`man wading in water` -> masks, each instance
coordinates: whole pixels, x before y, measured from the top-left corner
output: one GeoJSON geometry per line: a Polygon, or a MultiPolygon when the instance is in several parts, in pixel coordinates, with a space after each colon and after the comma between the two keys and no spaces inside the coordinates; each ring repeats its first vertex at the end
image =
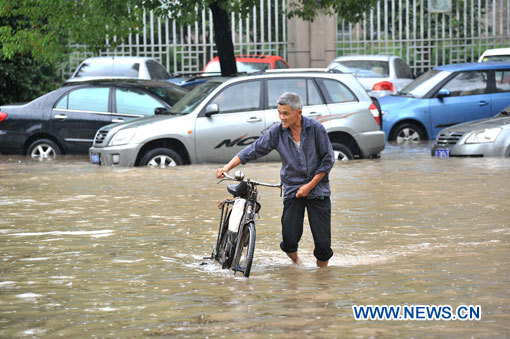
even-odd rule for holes
{"type": "Polygon", "coordinates": [[[302,101],[298,94],[286,92],[278,100],[278,112],[281,123],[273,125],[264,135],[241,151],[224,167],[216,170],[216,178],[222,178],[224,172],[228,172],[237,166],[259,158],[267,154],[272,150],[276,150],[280,154],[282,165],[280,174],[284,189],[284,207],[281,220],[283,240],[280,244],[281,249],[297,264],[301,263],[298,253],[298,244],[301,238],[303,231],[304,212],[306,208],[315,245],[314,254],[317,260],[317,267],[327,267],[328,261],[333,255],[331,247],[331,215],[330,188],[328,174],[334,164],[334,153],[325,129],[320,123],[315,120],[302,116],[302,101]]]}

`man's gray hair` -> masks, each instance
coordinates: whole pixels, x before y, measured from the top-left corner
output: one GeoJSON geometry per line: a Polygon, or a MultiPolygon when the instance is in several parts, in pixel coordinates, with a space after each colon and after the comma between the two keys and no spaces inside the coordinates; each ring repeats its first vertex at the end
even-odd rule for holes
{"type": "Polygon", "coordinates": [[[302,109],[302,105],[303,106],[301,97],[297,94],[292,92],[286,92],[280,96],[277,102],[278,105],[286,105],[290,106],[294,110],[302,109]]]}

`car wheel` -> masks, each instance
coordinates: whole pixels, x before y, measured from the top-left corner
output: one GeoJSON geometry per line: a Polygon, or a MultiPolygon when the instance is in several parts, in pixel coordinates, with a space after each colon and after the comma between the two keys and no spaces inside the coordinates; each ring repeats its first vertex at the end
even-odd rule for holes
{"type": "Polygon", "coordinates": [[[418,126],[414,124],[410,123],[405,123],[399,126],[398,126],[394,133],[392,139],[398,144],[419,143],[425,139],[425,135],[422,129],[418,126]]]}
{"type": "Polygon", "coordinates": [[[183,164],[181,157],[177,153],[172,150],[165,148],[157,148],[146,153],[140,162],[142,166],[157,167],[161,168],[172,167],[178,166],[183,164]]]}
{"type": "Polygon", "coordinates": [[[348,147],[342,144],[338,143],[332,143],[332,147],[334,152],[335,161],[344,161],[353,160],[354,158],[351,151],[350,151],[348,147]]]}
{"type": "Polygon", "coordinates": [[[54,142],[48,139],[39,139],[34,142],[29,146],[28,151],[28,155],[33,158],[46,159],[54,159],[58,155],[62,153],[58,145],[54,142]]]}

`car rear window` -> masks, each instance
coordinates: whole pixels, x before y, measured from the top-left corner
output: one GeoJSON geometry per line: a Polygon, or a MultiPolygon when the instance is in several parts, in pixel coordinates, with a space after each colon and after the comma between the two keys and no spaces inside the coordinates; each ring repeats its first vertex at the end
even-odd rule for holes
{"type": "Polygon", "coordinates": [[[350,102],[357,101],[357,97],[352,93],[350,89],[340,82],[335,80],[327,79],[317,79],[321,87],[326,98],[327,104],[350,102]]]}
{"type": "Polygon", "coordinates": [[[484,56],[482,61],[510,61],[510,55],[492,55],[490,56],[484,56]]]}
{"type": "Polygon", "coordinates": [[[115,60],[115,62],[109,61],[100,61],[86,62],[82,64],[74,76],[75,78],[94,76],[118,76],[134,78],[138,78],[139,72],[140,63],[135,63],[122,60],[115,60]]]}
{"type": "Polygon", "coordinates": [[[349,68],[349,72],[353,73],[357,77],[389,77],[389,66],[387,61],[367,60],[342,60],[337,63],[349,68]]]}
{"type": "Polygon", "coordinates": [[[496,88],[497,92],[510,92],[510,70],[505,70],[501,71],[495,71],[496,88]]]}

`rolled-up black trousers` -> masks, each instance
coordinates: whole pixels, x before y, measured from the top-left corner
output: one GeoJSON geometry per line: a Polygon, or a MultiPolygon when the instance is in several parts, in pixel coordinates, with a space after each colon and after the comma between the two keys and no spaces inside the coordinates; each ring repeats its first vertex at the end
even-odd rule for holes
{"type": "Polygon", "coordinates": [[[318,260],[325,261],[329,260],[333,254],[331,247],[331,203],[329,197],[311,199],[305,198],[291,198],[284,200],[284,207],[281,220],[282,226],[282,236],[283,240],[280,244],[281,249],[287,253],[292,253],[298,251],[298,245],[303,233],[303,225],[305,208],[306,208],[315,246],[314,255],[318,260]]]}

